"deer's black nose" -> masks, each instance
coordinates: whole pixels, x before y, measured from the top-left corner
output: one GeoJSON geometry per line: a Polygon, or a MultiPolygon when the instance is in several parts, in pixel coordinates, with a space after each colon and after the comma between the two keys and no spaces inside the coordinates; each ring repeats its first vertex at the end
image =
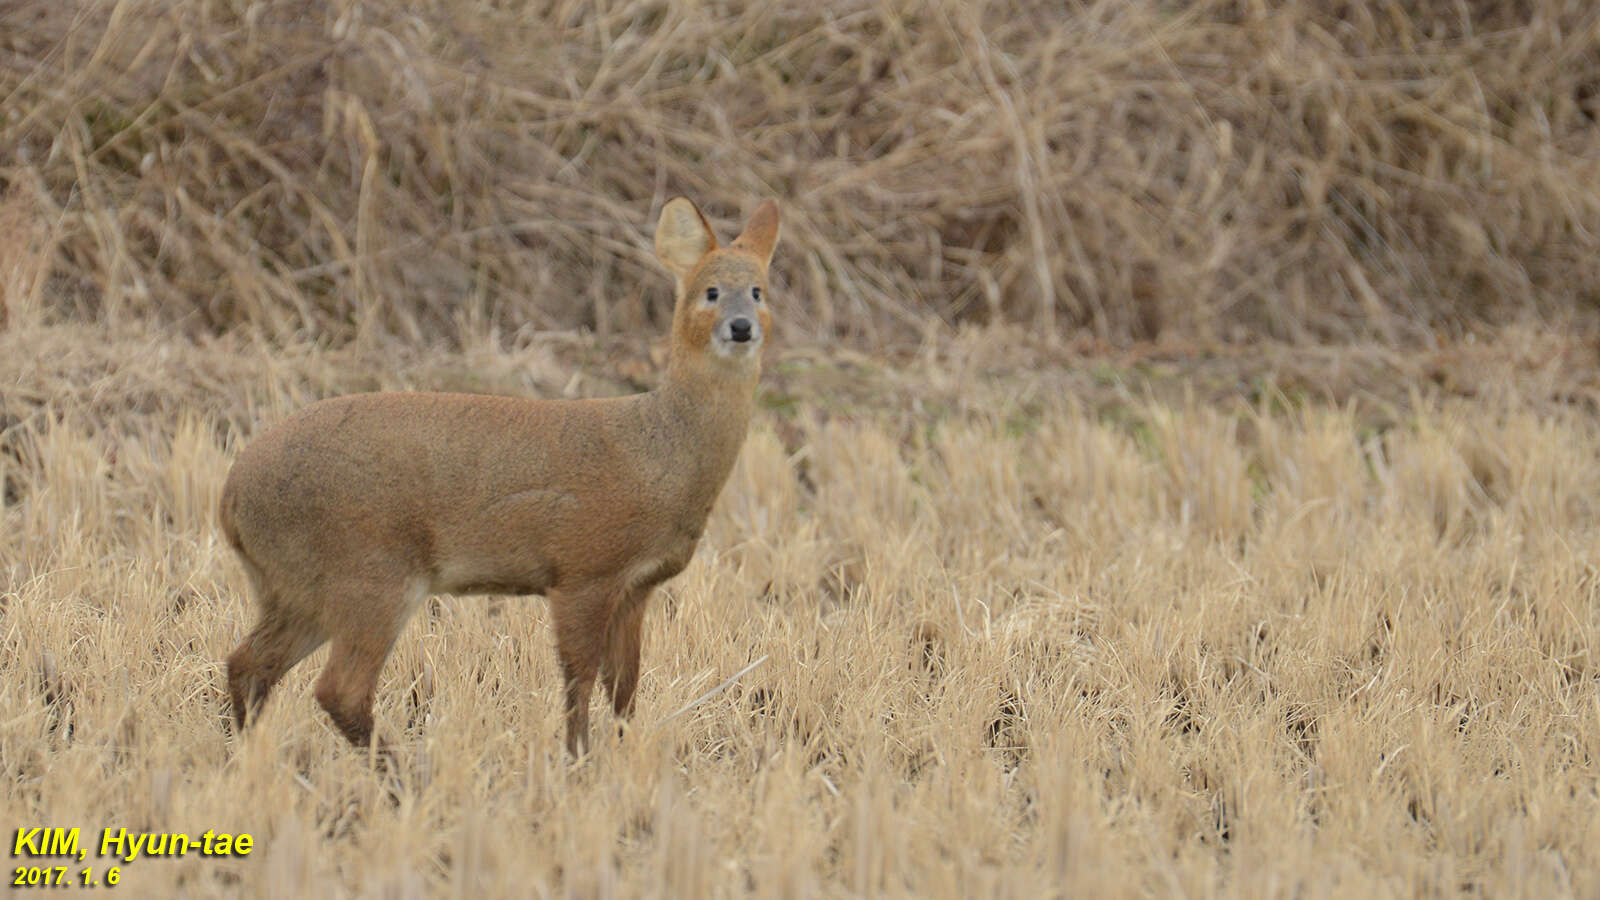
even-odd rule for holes
{"type": "Polygon", "coordinates": [[[736,342],[748,342],[752,337],[752,323],[747,317],[736,317],[729,322],[730,331],[732,340],[736,342]]]}

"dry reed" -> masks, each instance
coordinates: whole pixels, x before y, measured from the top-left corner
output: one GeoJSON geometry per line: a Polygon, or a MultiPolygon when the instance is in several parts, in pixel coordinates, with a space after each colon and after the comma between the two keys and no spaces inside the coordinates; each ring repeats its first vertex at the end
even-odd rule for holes
{"type": "Polygon", "coordinates": [[[458,344],[480,334],[586,327],[604,334],[660,324],[669,304],[648,251],[647,222],[670,193],[689,193],[726,222],[762,194],[785,200],[789,333],[874,344],[920,338],[936,322],[1008,321],[1052,337],[1083,329],[1102,338],[1416,339],[1529,316],[1590,326],[1600,271],[1600,14],[1580,0],[1430,4],[1202,0],[1189,3],[889,0],[808,6],[783,3],[607,3],[135,0],[114,4],[21,0],[0,8],[0,186],[38,222],[51,253],[44,320],[161,318],[201,332],[247,325],[282,340],[342,341],[361,334],[458,344]]]}

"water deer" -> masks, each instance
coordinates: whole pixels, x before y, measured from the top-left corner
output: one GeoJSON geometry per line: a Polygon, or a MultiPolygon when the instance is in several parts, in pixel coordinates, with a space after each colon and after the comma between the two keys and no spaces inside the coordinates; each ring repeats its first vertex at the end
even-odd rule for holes
{"type": "Polygon", "coordinates": [[[651,590],[686,567],[747,433],[765,338],[770,334],[768,266],[780,233],[777,204],[764,201],[731,245],[720,247],[706,219],[691,201],[676,197],[662,208],[654,250],[676,283],[668,367],[657,390],[625,397],[571,400],[442,393],[395,392],[347,395],[314,403],[261,434],[241,451],[227,478],[220,501],[220,526],[248,573],[260,620],[226,660],[233,719],[242,730],[286,671],[326,641],[331,652],[315,689],[316,698],[348,741],[365,747],[373,733],[373,702],[381,669],[402,627],[427,597],[436,593],[546,595],[565,687],[566,747],[576,757],[587,749],[590,694],[598,676],[620,718],[631,715],[639,671],[642,620],[651,590]]]}

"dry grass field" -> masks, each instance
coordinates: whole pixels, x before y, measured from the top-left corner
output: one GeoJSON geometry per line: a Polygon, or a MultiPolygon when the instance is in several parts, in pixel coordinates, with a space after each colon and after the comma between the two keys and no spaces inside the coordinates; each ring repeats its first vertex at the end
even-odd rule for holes
{"type": "Polygon", "coordinates": [[[838,3],[459,0],[14,0],[0,5],[0,836],[11,849],[18,827],[81,827],[97,877],[99,830],[251,833],[249,857],[131,860],[115,890],[129,896],[1241,896],[1245,897],[1600,896],[1600,19],[1584,0],[1090,2],[889,0],[838,3]],[[387,771],[347,746],[310,695],[325,649],[292,672],[242,739],[225,722],[223,658],[251,624],[244,574],[216,528],[217,493],[242,443],[305,402],[355,390],[434,389],[593,397],[649,388],[659,377],[671,289],[650,252],[649,224],[675,193],[695,197],[724,231],[763,195],[782,201],[785,233],[774,263],[775,332],[750,436],[694,560],[650,609],[636,726],[620,738],[597,702],[594,755],[574,766],[561,748],[561,685],[542,599],[437,597],[396,645],[378,692],[377,729],[396,749],[387,771]]]}
{"type": "Polygon", "coordinates": [[[1246,397],[1197,363],[1088,359],[1052,366],[1003,334],[969,335],[893,365],[794,349],[775,355],[760,416],[696,559],[649,614],[638,727],[619,742],[600,713],[596,756],[574,768],[562,751],[559,679],[542,600],[446,597],[431,603],[400,641],[379,692],[378,728],[398,745],[397,771],[381,776],[334,731],[309,694],[320,651],[271,700],[261,727],[235,742],[224,727],[221,660],[248,624],[244,576],[213,525],[218,489],[240,439],[313,395],[375,387],[461,387],[531,393],[610,393],[621,385],[568,374],[616,369],[594,342],[451,354],[300,351],[68,328],[9,333],[0,342],[0,377],[8,387],[0,583],[0,823],[253,833],[260,848],[245,860],[137,860],[122,869],[135,895],[340,894],[947,896],[1145,895],[1338,896],[1594,896],[1600,889],[1600,569],[1600,441],[1592,348],[1534,342],[1420,366],[1459,380],[1476,398],[1449,394],[1382,354],[1339,354],[1380,379],[1333,399],[1293,385],[1338,383],[1338,366],[1285,353],[1276,375],[1224,360],[1217,370],[1259,387],[1246,397]]]}

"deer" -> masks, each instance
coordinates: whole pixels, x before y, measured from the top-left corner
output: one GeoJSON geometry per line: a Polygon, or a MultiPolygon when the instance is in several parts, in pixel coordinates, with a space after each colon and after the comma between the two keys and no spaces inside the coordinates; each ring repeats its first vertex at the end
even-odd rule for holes
{"type": "Polygon", "coordinates": [[[779,236],[779,206],[769,198],[756,209],[732,244],[720,246],[707,219],[692,201],[678,196],[663,205],[654,238],[654,254],[674,278],[675,298],[666,368],[655,390],[619,397],[576,399],[397,391],[345,395],[317,401],[257,435],[236,455],[219,498],[219,526],[246,573],[259,619],[225,661],[233,722],[241,735],[286,672],[326,642],[331,648],[313,693],[340,733],[359,748],[372,742],[374,702],[381,670],[407,620],[433,594],[545,596],[564,685],[566,751],[575,758],[588,753],[591,692],[598,677],[623,728],[633,712],[640,667],[642,622],[651,592],[687,566],[746,437],[770,326],[768,270],[779,236]]]}

